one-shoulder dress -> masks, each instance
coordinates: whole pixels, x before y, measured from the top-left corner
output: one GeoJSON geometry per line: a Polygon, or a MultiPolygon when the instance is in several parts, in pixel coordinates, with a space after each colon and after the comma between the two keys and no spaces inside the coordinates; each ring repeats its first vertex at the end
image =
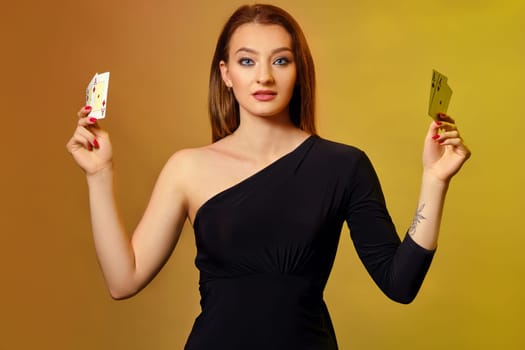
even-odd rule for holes
{"type": "Polygon", "coordinates": [[[420,247],[407,234],[401,243],[387,209],[377,175],[365,153],[354,147],[326,140],[316,135],[309,137],[292,151],[250,177],[212,197],[198,210],[194,222],[197,251],[195,263],[200,273],[199,285],[202,311],[195,321],[185,347],[186,350],[236,349],[265,350],[331,350],[338,349],[333,326],[322,295],[333,264],[343,223],[347,222],[354,245],[360,258],[373,280],[390,299],[407,304],[416,296],[432,260],[433,252],[420,247]]]}

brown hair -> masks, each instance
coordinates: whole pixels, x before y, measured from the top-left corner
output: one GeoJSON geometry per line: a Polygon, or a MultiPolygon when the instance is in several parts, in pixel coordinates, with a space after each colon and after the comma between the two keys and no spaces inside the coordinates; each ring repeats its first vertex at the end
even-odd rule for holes
{"type": "Polygon", "coordinates": [[[221,77],[220,66],[221,61],[228,62],[229,42],[236,29],[244,24],[251,23],[280,25],[291,35],[294,58],[296,63],[297,75],[295,87],[289,105],[290,118],[294,125],[312,134],[316,134],[315,121],[315,72],[313,60],[305,37],[300,27],[290,14],[276,6],[260,4],[242,6],[235,11],[225,25],[219,37],[211,65],[209,88],[208,106],[212,129],[212,138],[213,142],[217,141],[235,131],[240,124],[239,106],[232,92],[228,90],[221,77]]]}

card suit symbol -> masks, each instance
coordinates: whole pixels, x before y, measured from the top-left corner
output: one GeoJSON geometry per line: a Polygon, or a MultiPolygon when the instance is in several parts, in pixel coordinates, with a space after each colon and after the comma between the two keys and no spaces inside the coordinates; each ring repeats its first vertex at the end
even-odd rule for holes
{"type": "Polygon", "coordinates": [[[92,92],[93,90],[93,94],[95,92],[96,88],[94,85],[92,92]]]}
{"type": "Polygon", "coordinates": [[[104,101],[106,100],[102,101],[102,106],[105,106],[106,101],[104,101]]]}

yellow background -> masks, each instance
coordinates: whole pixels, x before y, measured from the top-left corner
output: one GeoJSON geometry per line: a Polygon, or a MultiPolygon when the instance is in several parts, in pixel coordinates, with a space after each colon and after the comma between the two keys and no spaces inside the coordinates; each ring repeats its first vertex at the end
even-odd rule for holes
{"type": "MultiPolygon", "coordinates": [[[[115,149],[118,197],[126,226],[131,232],[141,216],[158,173],[169,155],[178,149],[206,144],[210,139],[206,105],[209,65],[219,29],[241,1],[191,0],[156,1],[19,1],[3,4],[0,25],[2,82],[0,86],[2,125],[0,156],[1,163],[0,349],[181,349],[199,310],[198,275],[193,263],[195,251],[191,227],[186,227],[169,263],[147,289],[129,301],[111,301],[98,268],[91,239],[85,179],[64,148],[76,124],[76,112],[83,103],[85,87],[95,72],[111,71],[108,114],[102,125],[110,131],[115,149]]],[[[446,74],[454,92],[448,112],[455,117],[474,156],[450,186],[438,252],[418,298],[409,306],[395,304],[382,295],[359,263],[345,228],[335,266],[325,294],[341,349],[524,349],[524,237],[523,134],[525,63],[525,2],[521,0],[347,1],[285,0],[273,2],[289,10],[303,26],[316,62],[318,77],[318,123],[321,136],[361,147],[370,155],[380,176],[391,213],[401,235],[409,224],[415,209],[419,184],[421,143],[431,118],[426,116],[432,68],[446,74]]]]}

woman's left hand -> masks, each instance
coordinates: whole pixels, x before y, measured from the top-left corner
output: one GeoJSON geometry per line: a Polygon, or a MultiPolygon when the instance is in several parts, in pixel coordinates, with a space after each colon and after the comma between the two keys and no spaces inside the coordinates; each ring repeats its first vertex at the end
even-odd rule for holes
{"type": "Polygon", "coordinates": [[[464,143],[461,137],[454,120],[451,117],[440,113],[438,121],[432,121],[425,139],[423,154],[423,167],[425,172],[434,176],[440,181],[447,182],[455,175],[470,156],[471,152],[464,143]]]}

